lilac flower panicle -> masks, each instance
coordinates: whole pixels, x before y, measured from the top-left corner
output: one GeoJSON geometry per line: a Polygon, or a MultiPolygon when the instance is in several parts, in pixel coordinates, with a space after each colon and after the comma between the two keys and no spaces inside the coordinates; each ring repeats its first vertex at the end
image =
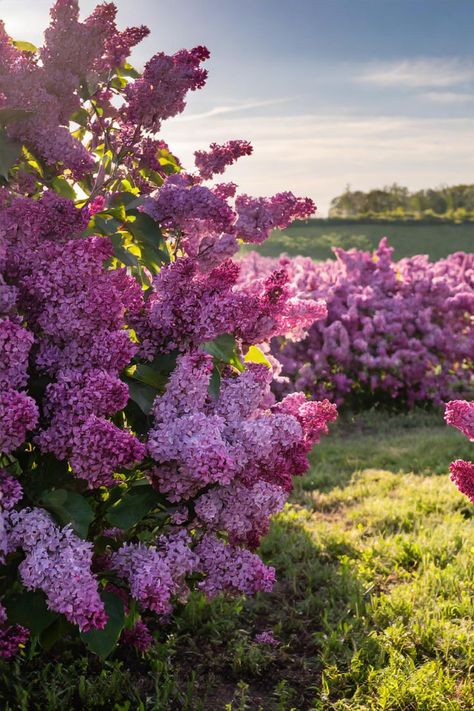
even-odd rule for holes
{"type": "Polygon", "coordinates": [[[23,585],[28,589],[40,589],[45,593],[50,610],[61,613],[72,623],[77,625],[82,632],[95,628],[101,629],[105,626],[106,618],[104,607],[99,595],[97,581],[91,572],[92,556],[92,544],[77,537],[69,527],[61,528],[55,525],[44,509],[33,509],[25,508],[20,512],[11,512],[8,522],[8,536],[10,549],[21,547],[25,554],[25,559],[20,563],[19,572],[23,585]]]}

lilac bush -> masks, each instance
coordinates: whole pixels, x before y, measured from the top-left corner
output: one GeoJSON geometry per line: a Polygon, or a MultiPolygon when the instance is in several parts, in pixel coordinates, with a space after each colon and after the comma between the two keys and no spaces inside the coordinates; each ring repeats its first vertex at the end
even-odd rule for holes
{"type": "Polygon", "coordinates": [[[262,279],[273,270],[283,268],[289,276],[289,283],[301,299],[325,299],[327,306],[327,317],[314,323],[305,339],[297,341],[274,339],[271,350],[283,365],[278,392],[304,391],[315,397],[325,397],[338,404],[371,404],[375,402],[395,402],[411,406],[418,402],[441,403],[471,384],[474,347],[474,331],[472,320],[474,309],[474,255],[459,252],[433,263],[423,254],[395,262],[391,250],[384,238],[373,254],[364,251],[335,249],[336,259],[318,263],[304,257],[271,259],[252,253],[244,258],[240,278],[240,284],[249,284],[255,279],[262,279]]]}
{"type": "Polygon", "coordinates": [[[79,635],[90,650],[105,658],[119,641],[145,651],[153,642],[153,633],[194,590],[211,598],[219,593],[246,594],[270,590],[276,574],[254,553],[273,513],[281,510],[292,487],[292,478],[308,469],[307,454],[337,415],[330,401],[312,402],[303,395],[291,395],[278,402],[270,389],[278,364],[264,352],[271,337],[301,336],[314,321],[326,317],[325,303],[301,294],[283,267],[242,283],[234,256],[241,242],[261,243],[272,229],[312,214],[315,205],[288,192],[257,198],[237,194],[236,184],[208,182],[238,158],[252,153],[248,142],[236,140],[195,153],[195,169],[187,172],[157,134],[163,121],[184,110],[187,94],[205,85],[208,50],[204,47],[153,56],[140,74],[127,62],[131,50],[149,31],[144,27],[117,29],[114,4],[101,4],[82,22],[76,0],[57,0],[42,48],[12,40],[0,24],[0,565],[0,656],[9,658],[23,648],[30,634],[46,649],[63,636],[79,635]]]}

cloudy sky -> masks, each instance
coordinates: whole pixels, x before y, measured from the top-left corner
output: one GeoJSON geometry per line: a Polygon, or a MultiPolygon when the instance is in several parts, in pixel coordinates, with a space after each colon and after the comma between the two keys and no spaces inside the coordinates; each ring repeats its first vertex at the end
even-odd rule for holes
{"type": "MultiPolygon", "coordinates": [[[[323,217],[331,199],[350,184],[352,188],[367,189],[396,181],[413,189],[474,180],[474,52],[471,33],[474,25],[474,0],[273,0],[117,0],[120,25],[147,24],[152,33],[135,52],[134,63],[140,65],[157,50],[171,51],[206,43],[212,54],[207,87],[191,96],[185,114],[164,124],[162,135],[184,162],[190,162],[194,150],[232,138],[249,138],[254,144],[254,156],[242,160],[226,174],[246,191],[262,195],[286,189],[314,198],[323,217]]],[[[12,37],[39,43],[48,15],[49,0],[0,0],[0,15],[12,37]]],[[[83,13],[89,12],[96,3],[82,0],[83,13]]]]}

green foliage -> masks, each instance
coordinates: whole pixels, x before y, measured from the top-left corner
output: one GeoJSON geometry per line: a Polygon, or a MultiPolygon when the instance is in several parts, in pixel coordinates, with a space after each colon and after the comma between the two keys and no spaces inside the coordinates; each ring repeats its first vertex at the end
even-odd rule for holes
{"type": "Polygon", "coordinates": [[[245,370],[238,352],[235,337],[231,334],[223,334],[216,337],[213,341],[209,341],[202,344],[202,349],[214,357],[218,361],[232,366],[241,372],[245,370]]]}
{"type": "Polygon", "coordinates": [[[33,635],[38,635],[42,632],[60,616],[56,613],[52,612],[47,608],[44,594],[39,591],[25,591],[20,594],[13,596],[6,600],[5,605],[7,609],[8,617],[9,621],[13,624],[19,624],[30,629],[33,635]]]}
{"type": "Polygon", "coordinates": [[[19,157],[21,150],[21,145],[10,139],[7,135],[5,131],[0,129],[0,176],[6,179],[8,178],[8,173],[19,157]]]}
{"type": "Polygon", "coordinates": [[[103,630],[94,629],[88,632],[81,633],[81,638],[89,650],[98,656],[102,659],[106,659],[114,649],[124,627],[125,621],[124,606],[122,601],[115,595],[109,592],[104,591],[101,595],[107,616],[107,622],[103,630]]]}
{"type": "Polygon", "coordinates": [[[51,512],[62,526],[70,524],[77,535],[83,538],[87,537],[89,527],[94,517],[94,511],[84,496],[73,491],[68,491],[64,489],[57,489],[43,493],[41,501],[42,506],[51,512]]]}
{"type": "Polygon", "coordinates": [[[474,220],[474,185],[465,185],[445,186],[435,189],[426,189],[410,193],[408,188],[394,184],[380,189],[371,190],[367,192],[359,191],[351,191],[348,186],[344,193],[332,200],[329,216],[335,218],[343,218],[358,217],[373,219],[385,218],[390,219],[427,219],[431,220],[444,219],[460,222],[474,220]]]}
{"type": "Polygon", "coordinates": [[[134,526],[140,521],[153,509],[157,506],[160,500],[159,494],[144,480],[136,483],[140,483],[143,485],[126,490],[121,499],[107,511],[107,518],[111,525],[124,529],[128,529],[134,526]]]}

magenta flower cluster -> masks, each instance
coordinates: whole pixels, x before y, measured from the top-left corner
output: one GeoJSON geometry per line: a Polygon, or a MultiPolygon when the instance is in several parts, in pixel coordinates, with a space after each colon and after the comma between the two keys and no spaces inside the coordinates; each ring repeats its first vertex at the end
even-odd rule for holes
{"type": "Polygon", "coordinates": [[[373,254],[361,251],[336,249],[336,259],[318,263],[306,258],[271,260],[253,254],[245,258],[240,278],[243,283],[256,279],[278,267],[286,269],[291,284],[300,298],[323,298],[327,305],[327,318],[315,323],[304,340],[293,343],[273,342],[273,352],[282,363],[285,380],[279,384],[279,391],[305,391],[316,397],[326,397],[339,404],[356,400],[413,403],[427,401],[439,403],[448,398],[460,387],[466,387],[471,380],[474,349],[474,331],[471,322],[474,305],[474,254],[457,253],[433,263],[425,255],[395,261],[385,238],[373,254]]]}
{"type": "Polygon", "coordinates": [[[308,453],[337,415],[330,401],[312,402],[300,393],[277,401],[270,388],[279,366],[268,350],[271,337],[299,338],[328,312],[323,301],[301,292],[289,269],[279,266],[254,279],[241,279],[239,263],[231,260],[242,241],[260,243],[276,228],[313,213],[313,202],[286,192],[260,199],[238,194],[235,183],[203,184],[253,149],[240,139],[195,152],[195,171],[188,173],[157,134],[162,122],[184,110],[187,94],[205,85],[208,50],[204,47],[153,56],[141,75],[127,62],[131,49],[149,32],[144,26],[118,31],[114,4],[101,4],[82,22],[76,0],[56,0],[41,49],[14,42],[0,25],[0,143],[7,186],[0,188],[0,577],[0,657],[11,658],[26,645],[28,626],[7,621],[10,600],[35,598],[40,624],[60,615],[77,628],[92,651],[122,642],[145,652],[154,641],[153,620],[169,624],[176,604],[185,604],[190,595],[247,594],[271,590],[276,573],[254,553],[274,514],[282,509],[292,487],[292,478],[308,469],[308,453]],[[110,605],[123,611],[122,629],[111,636],[110,605]]]}
{"type": "MultiPolygon", "coordinates": [[[[446,423],[458,429],[472,442],[474,442],[474,401],[453,400],[447,403],[445,410],[445,419],[446,423]]],[[[474,462],[457,459],[450,464],[451,479],[460,491],[468,497],[473,504],[474,502],[474,462]]]]}

